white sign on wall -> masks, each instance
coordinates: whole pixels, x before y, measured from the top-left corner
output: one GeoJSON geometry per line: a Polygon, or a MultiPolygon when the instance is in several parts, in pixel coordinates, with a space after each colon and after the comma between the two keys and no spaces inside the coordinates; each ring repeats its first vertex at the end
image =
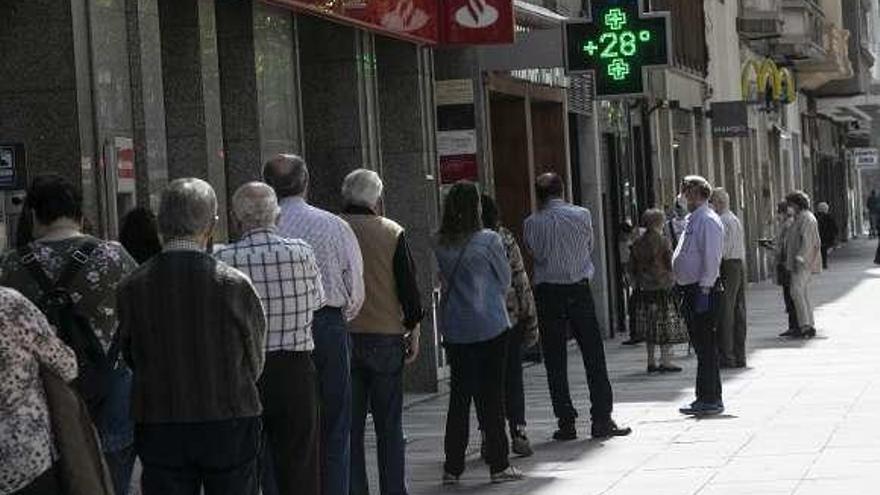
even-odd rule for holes
{"type": "Polygon", "coordinates": [[[853,148],[851,151],[854,165],[858,168],[880,168],[880,155],[877,148],[853,148]]]}

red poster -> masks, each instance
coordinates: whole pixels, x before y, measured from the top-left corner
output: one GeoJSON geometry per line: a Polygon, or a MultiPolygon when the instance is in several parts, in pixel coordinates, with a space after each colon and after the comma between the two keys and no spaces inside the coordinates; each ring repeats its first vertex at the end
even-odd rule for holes
{"type": "Polygon", "coordinates": [[[390,36],[418,43],[435,44],[439,41],[438,0],[263,0],[264,2],[318,15],[390,36]]]}
{"type": "Polygon", "coordinates": [[[475,182],[478,181],[478,168],[476,154],[465,154],[461,155],[440,156],[440,168],[441,184],[445,185],[452,184],[462,180],[466,180],[475,182]]]}
{"type": "Polygon", "coordinates": [[[509,44],[514,42],[514,25],[515,21],[513,0],[440,0],[441,17],[443,25],[440,40],[442,44],[455,45],[501,44],[509,44]]]}

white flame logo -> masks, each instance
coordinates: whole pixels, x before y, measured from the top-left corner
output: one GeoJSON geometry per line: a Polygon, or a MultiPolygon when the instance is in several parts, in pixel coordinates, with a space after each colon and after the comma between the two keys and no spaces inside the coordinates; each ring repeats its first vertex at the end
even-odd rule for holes
{"type": "Polygon", "coordinates": [[[484,28],[492,25],[498,20],[499,14],[498,10],[492,6],[488,4],[486,0],[467,0],[467,4],[459,9],[455,14],[456,21],[459,25],[470,28],[484,28]]]}
{"type": "Polygon", "coordinates": [[[429,20],[427,13],[415,6],[413,0],[403,0],[398,2],[394,10],[384,15],[381,20],[381,24],[385,27],[394,31],[407,32],[417,31],[425,26],[429,20]]]}

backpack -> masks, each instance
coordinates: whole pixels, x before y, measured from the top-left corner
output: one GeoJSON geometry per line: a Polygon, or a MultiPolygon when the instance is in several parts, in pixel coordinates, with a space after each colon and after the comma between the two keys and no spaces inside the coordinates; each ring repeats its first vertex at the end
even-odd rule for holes
{"type": "Polygon", "coordinates": [[[36,304],[55,328],[57,336],[74,351],[78,362],[79,374],[73,383],[85,402],[93,422],[97,423],[104,403],[111,389],[120,349],[118,331],[114,337],[110,348],[106,353],[89,319],[78,310],[71,296],[70,285],[86,265],[98,244],[95,240],[87,240],[75,250],[57,281],[53,283],[43,269],[30,246],[23,247],[18,250],[21,261],[44,294],[36,304]]]}

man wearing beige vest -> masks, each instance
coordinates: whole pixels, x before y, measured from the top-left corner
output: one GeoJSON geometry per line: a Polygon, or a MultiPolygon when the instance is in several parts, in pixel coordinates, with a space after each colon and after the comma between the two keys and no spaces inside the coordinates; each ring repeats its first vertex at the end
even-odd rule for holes
{"type": "Polygon", "coordinates": [[[342,188],[345,210],[343,216],[355,233],[363,256],[366,299],[358,316],[350,322],[352,391],[353,406],[351,440],[351,495],[368,495],[364,445],[365,420],[368,407],[372,414],[376,431],[381,495],[403,495],[407,493],[404,478],[405,443],[402,428],[402,372],[404,365],[417,359],[419,344],[419,323],[423,317],[421,295],[415,275],[415,270],[402,226],[378,214],[383,184],[377,173],[359,168],[345,178],[342,188]]]}

